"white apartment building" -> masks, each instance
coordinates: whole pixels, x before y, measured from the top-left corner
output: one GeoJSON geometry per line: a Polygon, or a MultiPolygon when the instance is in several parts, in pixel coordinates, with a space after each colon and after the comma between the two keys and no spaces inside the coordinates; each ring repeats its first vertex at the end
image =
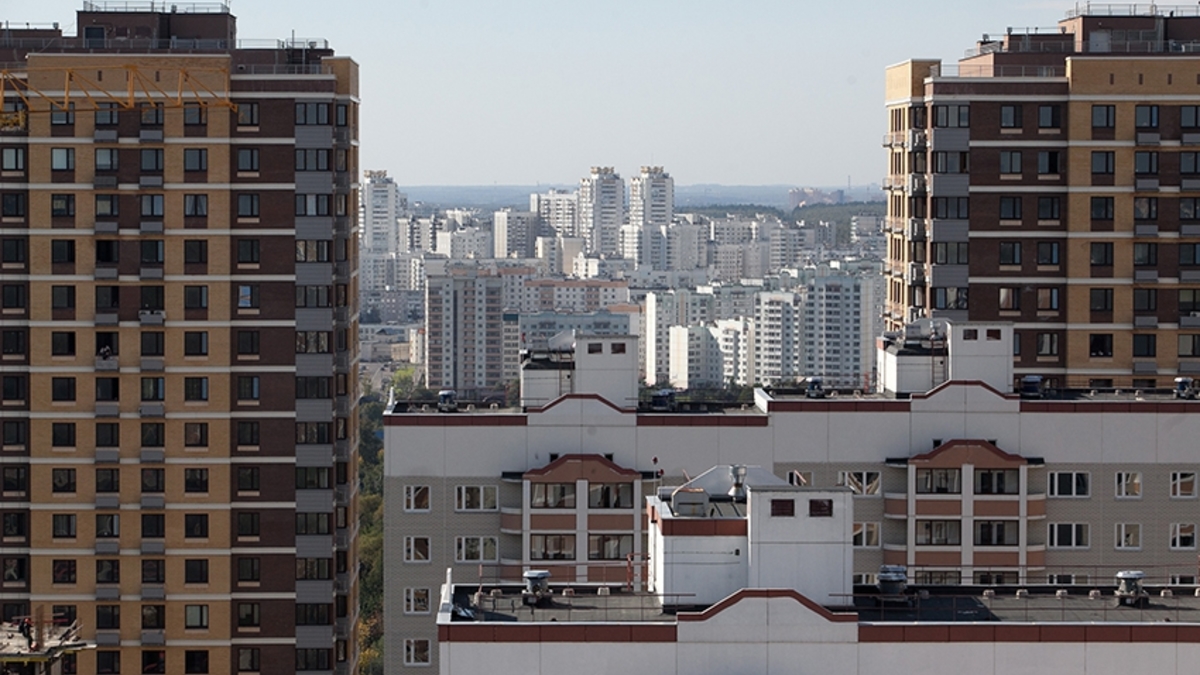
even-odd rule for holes
{"type": "Polygon", "coordinates": [[[665,229],[665,270],[684,271],[707,267],[708,263],[708,249],[707,228],[702,225],[688,222],[674,222],[665,229]]]}
{"type": "Polygon", "coordinates": [[[453,231],[437,233],[437,253],[444,255],[452,259],[487,259],[493,257],[494,247],[492,233],[480,227],[467,227],[453,231]]]}
{"type": "Polygon", "coordinates": [[[674,212],[674,182],[672,177],[664,171],[662,166],[642,166],[639,174],[630,181],[629,217],[628,221],[630,225],[638,227],[666,227],[672,223],[674,212]]]}
{"type": "Polygon", "coordinates": [[[718,319],[712,329],[722,354],[723,364],[723,382],[731,382],[740,386],[746,386],[752,383],[749,378],[754,369],[753,350],[754,338],[753,340],[754,322],[749,318],[718,319]]]}
{"type": "Polygon", "coordinates": [[[387,175],[387,170],[366,170],[360,187],[361,207],[359,211],[360,223],[360,251],[364,254],[368,253],[375,254],[397,253],[403,251],[399,224],[400,220],[407,218],[407,196],[399,191],[393,179],[387,175]]]}
{"type": "Polygon", "coordinates": [[[762,292],[757,295],[753,319],[755,327],[753,334],[753,369],[750,374],[752,382],[767,385],[783,381],[795,380],[803,377],[802,366],[803,349],[802,338],[802,298],[799,294],[788,292],[762,292]]]}
{"type": "Polygon", "coordinates": [[[714,328],[696,325],[690,326],[677,326],[669,328],[669,370],[668,381],[672,387],[686,390],[694,388],[718,388],[724,385],[724,360],[719,337],[714,328]]]}
{"type": "Polygon", "coordinates": [[[535,193],[530,195],[530,202],[529,211],[536,213],[544,224],[553,229],[555,234],[562,237],[579,237],[579,192],[553,189],[545,193],[535,193]]]}
{"type": "Polygon", "coordinates": [[[803,368],[805,376],[822,376],[828,386],[870,389],[869,370],[863,371],[863,350],[871,346],[863,338],[865,316],[862,290],[863,282],[859,276],[825,270],[807,281],[803,289],[803,322],[802,327],[803,355],[803,368]]]}
{"type": "Polygon", "coordinates": [[[674,326],[703,325],[712,319],[711,308],[712,296],[697,293],[689,289],[681,288],[647,293],[644,301],[646,330],[642,339],[645,343],[644,379],[648,383],[667,382],[670,378],[670,329],[674,326]]]}
{"type": "Polygon", "coordinates": [[[426,317],[425,385],[432,389],[447,388],[459,390],[464,396],[471,396],[468,392],[504,385],[503,340],[504,278],[490,270],[471,266],[447,267],[445,275],[430,276],[426,281],[425,313],[426,317]]]}
{"type": "Polygon", "coordinates": [[[515,305],[524,313],[551,311],[575,313],[594,312],[619,304],[629,303],[629,287],[627,282],[620,280],[590,279],[529,279],[524,282],[524,291],[519,304],[515,305]]]}
{"type": "Polygon", "coordinates": [[[507,208],[493,213],[493,257],[498,258],[516,257],[523,258],[533,257],[535,253],[535,241],[539,227],[539,215],[534,211],[516,211],[507,208]]]}
{"type": "Polygon", "coordinates": [[[592,167],[590,175],[580,180],[578,196],[579,220],[579,236],[586,240],[588,252],[597,255],[620,256],[619,235],[621,226],[625,221],[625,182],[611,167],[592,167]]]}

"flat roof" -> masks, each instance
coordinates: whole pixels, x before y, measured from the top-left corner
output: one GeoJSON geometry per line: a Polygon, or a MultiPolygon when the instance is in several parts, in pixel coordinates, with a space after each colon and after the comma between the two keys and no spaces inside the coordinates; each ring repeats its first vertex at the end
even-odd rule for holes
{"type": "MultiPolygon", "coordinates": [[[[940,590],[921,598],[911,586],[905,600],[876,594],[856,594],[843,605],[825,606],[833,613],[856,613],[859,623],[951,623],[974,622],[1027,623],[1113,623],[1136,624],[1171,623],[1200,624],[1200,599],[1188,588],[1169,597],[1162,597],[1154,589],[1142,607],[1119,604],[1111,588],[1103,588],[1099,597],[1093,598],[1088,595],[1089,587],[1072,588],[1066,597],[1057,597],[1054,588],[1032,588],[1027,596],[1017,597],[1016,588],[996,588],[994,597],[984,597],[982,588],[955,588],[948,594],[940,590]]],[[[539,606],[525,604],[519,585],[483,586],[482,602],[472,616],[452,615],[452,621],[512,622],[638,623],[642,622],[677,623],[677,611],[694,611],[706,609],[689,601],[690,595],[666,597],[668,608],[664,610],[664,597],[656,594],[631,592],[618,587],[609,587],[609,595],[598,595],[598,586],[576,585],[552,585],[550,596],[539,606]],[[574,595],[565,594],[570,587],[574,595]]],[[[470,607],[480,586],[476,584],[462,584],[455,587],[455,604],[460,607],[470,607]]]]}

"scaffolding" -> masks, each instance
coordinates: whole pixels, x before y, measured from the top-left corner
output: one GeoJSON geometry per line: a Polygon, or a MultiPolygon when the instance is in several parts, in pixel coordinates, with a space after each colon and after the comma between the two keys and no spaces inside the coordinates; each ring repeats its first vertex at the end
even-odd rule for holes
{"type": "Polygon", "coordinates": [[[230,100],[228,88],[229,71],[222,68],[167,68],[175,83],[173,87],[161,87],[163,67],[156,68],[153,76],[148,76],[135,63],[118,66],[124,76],[119,90],[106,88],[76,68],[24,68],[20,70],[0,69],[0,131],[27,131],[30,115],[37,114],[92,112],[107,109],[132,110],[150,104],[172,109],[188,107],[211,108],[225,108],[236,112],[238,106],[230,100]],[[61,72],[63,79],[61,91],[49,92],[30,83],[30,72],[61,72]],[[203,81],[217,75],[224,84],[220,93],[203,81]]]}

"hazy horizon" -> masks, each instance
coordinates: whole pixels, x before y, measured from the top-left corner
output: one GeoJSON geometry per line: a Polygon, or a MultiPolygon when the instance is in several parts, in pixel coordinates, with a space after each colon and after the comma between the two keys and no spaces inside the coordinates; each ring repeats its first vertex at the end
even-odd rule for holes
{"type": "MultiPolygon", "coordinates": [[[[1038,0],[1010,5],[982,1],[882,3],[862,7],[766,0],[733,3],[699,0],[686,4],[650,0],[617,0],[599,6],[532,0],[495,3],[482,0],[362,0],[335,5],[317,0],[231,2],[240,38],[327,38],[337,54],[351,56],[361,64],[361,168],[384,169],[405,185],[572,184],[596,165],[611,166],[627,178],[642,165],[661,165],[681,184],[833,186],[877,182],[887,171],[880,139],[885,131],[884,86],[885,66],[912,58],[957,59],[985,33],[1001,35],[1007,26],[1053,26],[1074,3],[1038,0]]],[[[59,22],[65,33],[75,34],[75,15],[83,0],[45,0],[39,3],[8,3],[1,17],[12,24],[59,22]]]]}

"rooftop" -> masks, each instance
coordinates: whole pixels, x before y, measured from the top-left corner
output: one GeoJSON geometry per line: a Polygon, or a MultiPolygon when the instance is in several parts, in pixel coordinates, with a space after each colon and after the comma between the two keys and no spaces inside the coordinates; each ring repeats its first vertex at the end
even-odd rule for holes
{"type": "MultiPolygon", "coordinates": [[[[1031,587],[1025,596],[1018,597],[1016,586],[995,588],[993,597],[986,597],[982,588],[959,587],[948,589],[939,586],[926,595],[910,586],[907,603],[891,597],[885,602],[865,586],[844,605],[827,607],[832,613],[856,613],[858,622],[883,623],[948,623],[977,622],[1040,623],[1119,623],[1128,624],[1173,623],[1200,624],[1200,600],[1189,587],[1164,598],[1155,590],[1144,607],[1117,604],[1111,588],[1101,589],[1099,597],[1090,597],[1088,587],[1077,587],[1061,598],[1054,587],[1031,587]]],[[[552,585],[550,596],[538,606],[526,605],[519,585],[482,586],[467,584],[455,586],[454,607],[470,608],[471,612],[452,612],[451,621],[540,623],[545,622],[610,623],[656,622],[676,623],[679,612],[709,609],[689,603],[686,595],[672,598],[611,587],[599,595],[597,586],[552,585]]]]}

